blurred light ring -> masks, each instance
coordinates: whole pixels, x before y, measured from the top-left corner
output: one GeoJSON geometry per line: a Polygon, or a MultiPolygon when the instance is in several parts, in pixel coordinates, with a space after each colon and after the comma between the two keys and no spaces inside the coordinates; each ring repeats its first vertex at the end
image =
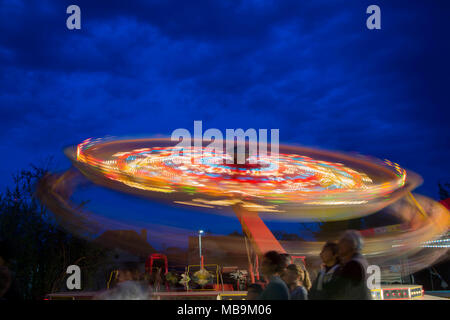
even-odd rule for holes
{"type": "Polygon", "coordinates": [[[199,206],[191,201],[198,196],[208,206],[213,205],[211,201],[228,199],[232,202],[237,198],[256,204],[259,212],[276,212],[278,216],[283,212],[285,218],[297,218],[301,216],[306,219],[341,220],[368,214],[390,204],[420,183],[420,177],[403,169],[397,164],[390,161],[302,147],[281,145],[279,158],[268,156],[257,160],[259,165],[255,166],[229,166],[225,161],[229,156],[225,153],[205,154],[206,146],[184,150],[181,157],[179,148],[169,139],[87,139],[75,147],[67,148],[65,153],[87,177],[98,181],[106,179],[120,184],[105,183],[120,189],[132,188],[147,192],[149,197],[165,199],[179,204],[199,206]]]}
{"type": "MultiPolygon", "coordinates": [[[[364,248],[363,253],[369,258],[370,262],[381,265],[389,263],[401,256],[408,256],[410,260],[410,272],[414,272],[430,265],[446,254],[448,248],[423,248],[422,244],[436,239],[447,232],[450,219],[450,215],[447,209],[438,203],[426,197],[419,195],[415,195],[416,199],[429,213],[428,217],[423,217],[414,205],[404,197],[394,205],[394,209],[399,211],[398,216],[403,217],[403,223],[408,225],[408,230],[386,227],[384,233],[375,233],[363,236],[364,240],[364,248]]],[[[49,174],[40,181],[37,190],[38,197],[55,215],[61,226],[65,228],[71,232],[90,239],[109,229],[135,229],[138,227],[131,225],[125,226],[119,222],[83,209],[71,201],[72,194],[77,190],[79,184],[84,184],[81,173],[74,169],[72,169],[60,174],[49,174]]],[[[310,241],[306,242],[294,242],[293,250],[308,255],[315,256],[319,254],[324,242],[320,241],[310,241]]],[[[198,230],[179,229],[178,231],[186,236],[198,230]]],[[[164,230],[164,225],[152,229],[156,237],[159,228],[164,230]]],[[[160,232],[159,236],[167,236],[173,239],[173,235],[169,235],[165,232],[160,232]]]]}

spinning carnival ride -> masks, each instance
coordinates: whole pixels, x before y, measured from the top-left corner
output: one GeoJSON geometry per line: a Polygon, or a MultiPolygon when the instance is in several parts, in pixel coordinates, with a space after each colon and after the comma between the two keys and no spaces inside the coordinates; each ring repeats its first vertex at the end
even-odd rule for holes
{"type": "MultiPolygon", "coordinates": [[[[285,251],[261,219],[326,222],[353,219],[369,215],[386,208],[402,222],[397,226],[388,226],[384,233],[363,232],[365,243],[365,254],[381,264],[392,257],[408,255],[412,257],[413,265],[410,269],[414,272],[432,263],[445,254],[447,250],[440,250],[424,252],[420,247],[421,243],[436,239],[448,230],[449,220],[449,211],[436,202],[422,196],[413,196],[411,191],[422,182],[419,176],[402,168],[396,163],[361,156],[286,145],[279,145],[279,154],[262,155],[248,154],[247,164],[234,164],[232,155],[222,150],[213,150],[204,145],[200,147],[182,148],[169,139],[145,139],[123,140],[88,139],[76,146],[68,148],[64,151],[78,170],[72,169],[64,173],[45,177],[38,188],[40,198],[62,221],[63,225],[80,234],[94,234],[105,217],[88,215],[74,205],[70,199],[77,186],[80,173],[94,183],[109,188],[177,205],[194,207],[216,213],[219,209],[230,208],[236,213],[256,257],[269,250],[285,251]]],[[[313,242],[298,249],[306,254],[318,254],[323,243],[313,242]]],[[[256,261],[249,261],[251,272],[256,261]]]]}

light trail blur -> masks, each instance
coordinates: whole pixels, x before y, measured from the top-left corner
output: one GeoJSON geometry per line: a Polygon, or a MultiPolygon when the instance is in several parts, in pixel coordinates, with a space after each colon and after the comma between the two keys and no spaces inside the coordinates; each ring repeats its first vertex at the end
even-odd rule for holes
{"type": "MultiPolygon", "coordinates": [[[[183,151],[181,160],[178,155],[180,150],[173,147],[174,143],[167,139],[112,140],[88,139],[79,145],[66,149],[66,153],[78,170],[72,169],[64,173],[47,175],[39,184],[38,195],[42,201],[57,217],[60,223],[71,232],[90,238],[108,229],[134,228],[85,210],[70,200],[83,176],[95,184],[121,191],[176,205],[188,206],[216,214],[222,208],[231,208],[237,205],[250,212],[259,212],[264,219],[324,222],[360,218],[375,213],[395,216],[399,224],[361,231],[365,242],[364,253],[372,264],[388,265],[398,258],[408,256],[411,274],[432,264],[447,255],[447,248],[424,248],[423,243],[431,243],[447,232],[450,220],[448,210],[437,202],[423,196],[409,194],[421,181],[420,177],[387,160],[383,161],[361,156],[351,156],[340,153],[290,146],[280,146],[280,157],[276,161],[269,156],[257,160],[255,166],[234,166],[223,163],[229,156],[225,153],[204,155],[203,150],[183,151]],[[200,157],[198,165],[192,159],[200,157]]],[[[151,228],[152,236],[181,245],[195,230],[156,225],[151,228]]],[[[318,256],[324,242],[293,241],[289,245],[289,251],[301,253],[308,256],[318,256]]],[[[236,253],[242,253],[243,247],[235,247],[236,253]]]]}

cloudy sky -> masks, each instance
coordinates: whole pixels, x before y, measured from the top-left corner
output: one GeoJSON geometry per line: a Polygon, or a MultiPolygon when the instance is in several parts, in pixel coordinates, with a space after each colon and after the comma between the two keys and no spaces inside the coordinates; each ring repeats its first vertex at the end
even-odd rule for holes
{"type": "Polygon", "coordinates": [[[448,1],[289,1],[226,1],[212,0],[196,1],[42,0],[36,1],[0,0],[0,109],[1,137],[0,180],[3,186],[11,184],[11,174],[49,156],[56,157],[55,171],[69,167],[61,151],[66,146],[76,144],[89,137],[170,135],[175,128],[193,129],[193,120],[203,120],[203,128],[279,128],[281,142],[359,153],[389,159],[423,176],[425,182],[417,191],[437,199],[437,181],[450,181],[448,166],[450,153],[449,108],[450,55],[448,14],[450,5],[448,1]],[[67,30],[66,7],[76,3],[81,9],[81,30],[67,30]],[[381,30],[368,30],[366,8],[373,3],[381,7],[381,30]]]}

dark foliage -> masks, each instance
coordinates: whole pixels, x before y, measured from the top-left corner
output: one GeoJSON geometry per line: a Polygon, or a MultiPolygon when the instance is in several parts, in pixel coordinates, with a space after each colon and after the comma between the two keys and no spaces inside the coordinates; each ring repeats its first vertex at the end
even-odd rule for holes
{"type": "Polygon", "coordinates": [[[82,273],[82,289],[91,285],[98,265],[104,261],[107,253],[102,249],[96,248],[88,241],[75,237],[61,229],[56,225],[53,215],[43,206],[35,196],[34,192],[37,181],[47,173],[47,169],[31,166],[31,170],[24,170],[14,176],[14,187],[0,194],[0,240],[9,247],[7,265],[15,275],[15,289],[20,299],[42,299],[46,294],[65,289],[66,270],[69,265],[75,264],[81,267],[82,273]]]}

